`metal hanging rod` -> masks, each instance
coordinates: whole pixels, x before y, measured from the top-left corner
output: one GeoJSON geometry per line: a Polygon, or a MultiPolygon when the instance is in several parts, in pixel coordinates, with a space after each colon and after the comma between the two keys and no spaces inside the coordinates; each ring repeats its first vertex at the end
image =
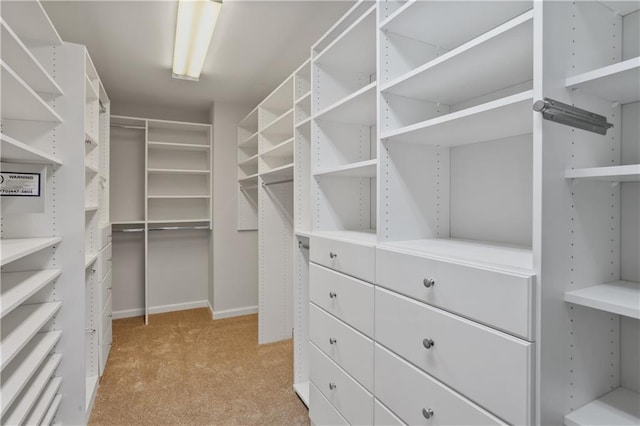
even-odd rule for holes
{"type": "Polygon", "coordinates": [[[536,101],[533,106],[533,110],[543,114],[543,118],[551,121],[603,135],[606,135],[608,129],[614,125],[607,122],[606,117],[548,98],[543,100],[536,101]]]}
{"type": "Polygon", "coordinates": [[[144,230],[144,228],[127,228],[119,229],[115,228],[114,227],[113,232],[122,233],[130,233],[143,232],[144,230]]]}
{"type": "Polygon", "coordinates": [[[149,231],[173,230],[210,230],[209,226],[173,226],[171,227],[166,227],[150,228],[149,231]]]}
{"type": "Polygon", "coordinates": [[[111,125],[110,123],[110,127],[115,127],[128,129],[145,130],[146,130],[146,127],[140,126],[127,125],[117,124],[112,123],[111,125]]]}
{"type": "Polygon", "coordinates": [[[301,241],[298,241],[298,247],[304,249],[309,250],[310,248],[309,244],[305,244],[301,241]]]}
{"type": "Polygon", "coordinates": [[[280,184],[284,183],[293,182],[293,178],[289,178],[291,179],[279,180],[281,181],[267,182],[262,182],[262,187],[270,186],[271,185],[280,184]]]}

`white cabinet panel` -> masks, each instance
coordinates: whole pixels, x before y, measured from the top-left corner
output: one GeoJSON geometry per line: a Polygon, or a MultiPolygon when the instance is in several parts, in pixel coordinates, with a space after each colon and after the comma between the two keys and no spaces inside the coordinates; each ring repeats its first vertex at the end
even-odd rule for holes
{"type": "Polygon", "coordinates": [[[311,237],[310,243],[310,259],[311,261],[335,270],[364,280],[369,282],[373,282],[375,269],[375,250],[373,245],[364,245],[318,237],[311,237]]]}

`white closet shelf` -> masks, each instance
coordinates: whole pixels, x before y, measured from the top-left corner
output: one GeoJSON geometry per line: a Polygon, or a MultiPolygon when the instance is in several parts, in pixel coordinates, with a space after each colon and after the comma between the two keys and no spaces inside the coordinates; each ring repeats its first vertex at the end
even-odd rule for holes
{"type": "Polygon", "coordinates": [[[45,69],[10,27],[4,21],[0,21],[1,31],[0,36],[1,42],[2,57],[24,80],[35,92],[39,93],[48,94],[51,96],[59,96],[64,93],[57,83],[45,69]]]}
{"type": "Polygon", "coordinates": [[[364,178],[375,178],[377,174],[377,159],[368,160],[359,162],[336,167],[317,170],[313,172],[313,176],[349,177],[364,178]]]}
{"type": "Polygon", "coordinates": [[[62,302],[50,302],[48,303],[34,304],[21,306],[16,308],[9,314],[2,319],[3,323],[1,332],[2,354],[1,365],[3,370],[14,358],[29,342],[32,338],[56,313],[61,308],[62,302]]]}
{"type": "Polygon", "coordinates": [[[1,295],[2,303],[0,307],[0,319],[9,313],[30,297],[50,283],[54,281],[61,273],[61,269],[48,269],[46,270],[19,272],[2,272],[1,276],[2,280],[1,295]]]}
{"type": "Polygon", "coordinates": [[[49,425],[53,423],[53,419],[54,419],[61,404],[62,396],[63,395],[59,394],[57,395],[56,395],[53,401],[43,419],[42,424],[47,425],[49,425]]]}
{"type": "Polygon", "coordinates": [[[375,245],[377,242],[377,233],[375,229],[359,229],[357,230],[322,231],[313,231],[312,234],[315,237],[328,238],[341,241],[352,243],[368,245],[375,245]]]}
{"type": "Polygon", "coordinates": [[[206,175],[210,174],[210,170],[202,170],[182,169],[147,169],[148,173],[153,174],[185,174],[206,175]]]}
{"type": "Polygon", "coordinates": [[[85,207],[85,212],[90,213],[88,212],[93,212],[97,211],[99,207],[96,205],[88,205],[86,206],[85,207]]]}
{"type": "Polygon", "coordinates": [[[309,404],[309,382],[307,381],[305,382],[297,383],[293,385],[294,389],[294,390],[299,397],[302,401],[308,408],[309,404]]]}
{"type": "Polygon", "coordinates": [[[45,415],[49,407],[56,395],[62,383],[62,377],[53,377],[47,384],[26,420],[26,424],[39,424],[45,415]]]}
{"type": "Polygon", "coordinates": [[[197,144],[191,144],[160,142],[156,142],[148,141],[148,148],[168,150],[189,151],[207,151],[211,148],[207,145],[197,144]]]}
{"type": "Polygon", "coordinates": [[[237,164],[241,167],[249,166],[253,166],[258,165],[258,161],[259,155],[257,154],[254,155],[238,163],[240,164],[237,164]]]}
{"type": "Polygon", "coordinates": [[[86,378],[85,395],[85,411],[88,417],[90,413],[96,393],[98,385],[98,381],[99,377],[97,376],[90,376],[86,378]]]}
{"type": "Polygon", "coordinates": [[[357,124],[371,126],[376,123],[376,82],[372,82],[357,91],[342,99],[315,115],[314,119],[318,120],[329,121],[351,124],[357,124]]]}
{"type": "Polygon", "coordinates": [[[240,127],[248,131],[253,133],[257,133],[258,128],[259,106],[256,106],[249,114],[238,123],[238,127],[240,127]]]}
{"type": "Polygon", "coordinates": [[[296,235],[304,237],[309,238],[312,236],[312,232],[308,230],[295,230],[295,233],[296,235]]]}
{"type": "Polygon", "coordinates": [[[148,198],[151,199],[208,199],[211,197],[208,195],[149,195],[148,198]]]}
{"type": "Polygon", "coordinates": [[[633,165],[611,166],[590,168],[574,169],[567,170],[565,173],[566,178],[576,179],[599,180],[613,182],[636,182],[640,181],[640,164],[631,164],[633,165]]]}
{"type": "Polygon", "coordinates": [[[257,132],[254,133],[246,139],[239,144],[239,147],[245,149],[257,149],[258,145],[258,140],[259,132],[255,131],[257,132]]]}
{"type": "Polygon", "coordinates": [[[196,218],[194,219],[175,219],[153,220],[149,220],[148,223],[151,224],[173,224],[196,223],[209,223],[211,219],[207,218],[196,218]]]}
{"type": "Polygon", "coordinates": [[[262,130],[260,134],[267,135],[273,135],[277,136],[282,135],[292,135],[293,127],[293,107],[285,112],[273,121],[262,130]]]}
{"type": "Polygon", "coordinates": [[[600,3],[612,11],[621,16],[625,16],[638,10],[640,10],[640,5],[637,1],[617,0],[599,0],[599,4],[600,3]]]}
{"type": "Polygon", "coordinates": [[[306,101],[310,101],[311,95],[311,90],[310,90],[301,96],[296,100],[295,101],[296,104],[304,103],[306,101]]]}
{"type": "Polygon", "coordinates": [[[58,237],[50,237],[46,238],[29,238],[7,239],[0,239],[0,251],[1,261],[0,266],[3,266],[9,263],[59,243],[62,239],[58,237]]]}
{"type": "Polygon", "coordinates": [[[531,9],[531,2],[497,2],[488,9],[486,3],[478,2],[438,2],[409,1],[399,8],[379,25],[382,30],[401,35],[405,37],[439,47],[446,50],[450,50],[486,32],[531,9]]]}
{"type": "Polygon", "coordinates": [[[99,99],[99,95],[91,80],[88,75],[85,75],[85,93],[86,101],[87,103],[91,102],[96,101],[99,99]]]}
{"type": "Polygon", "coordinates": [[[60,46],[63,42],[40,2],[36,1],[17,1],[15,2],[3,2],[2,7],[2,17],[11,27],[24,43],[30,46],[60,46]]]}
{"type": "Polygon", "coordinates": [[[266,184],[272,183],[283,180],[293,179],[294,166],[293,162],[270,170],[266,172],[260,174],[262,181],[266,184]]]}
{"type": "Polygon", "coordinates": [[[274,111],[291,109],[293,105],[293,87],[292,80],[293,76],[290,76],[285,80],[264,99],[258,107],[274,111]]]}
{"type": "Polygon", "coordinates": [[[254,186],[258,184],[258,173],[254,174],[238,180],[239,184],[243,187],[254,186]]]}
{"type": "Polygon", "coordinates": [[[62,165],[62,160],[54,156],[46,153],[42,151],[10,137],[4,134],[0,133],[0,156],[1,162],[18,163],[62,165]]]}
{"type": "Polygon", "coordinates": [[[453,105],[524,82],[532,80],[533,76],[533,11],[529,11],[407,73],[382,87],[381,91],[396,95],[449,105],[453,105]],[[487,61],[491,57],[507,57],[509,61],[487,61]]]}
{"type": "Polygon", "coordinates": [[[294,139],[290,138],[264,151],[260,156],[264,157],[288,158],[287,157],[293,158],[294,146],[294,139]]]}
{"type": "Polygon", "coordinates": [[[17,424],[22,424],[49,382],[59,364],[62,358],[62,354],[54,354],[47,359],[34,377],[20,395],[17,402],[13,407],[3,418],[3,423],[12,425],[17,424]]]}
{"type": "Polygon", "coordinates": [[[398,129],[381,133],[381,139],[385,140],[427,144],[437,146],[454,146],[487,141],[525,134],[532,133],[532,90],[524,92],[452,113],[398,129]]]}
{"type": "Polygon", "coordinates": [[[585,93],[596,96],[600,98],[614,102],[619,102],[623,104],[632,102],[636,102],[640,100],[640,63],[640,57],[636,57],[631,59],[584,73],[566,79],[566,87],[569,89],[577,89],[585,93]]]}
{"type": "Polygon", "coordinates": [[[89,268],[97,259],[98,257],[98,253],[90,253],[85,255],[85,269],[89,268]]]}
{"type": "Polygon", "coordinates": [[[62,335],[62,331],[53,331],[36,334],[22,351],[24,356],[17,358],[2,371],[1,404],[1,411],[4,413],[11,405],[27,383],[31,379],[46,357],[57,343],[62,335]]]}
{"type": "Polygon", "coordinates": [[[111,224],[115,226],[120,225],[143,225],[145,224],[145,220],[133,220],[129,221],[112,221],[111,224]]]}
{"type": "Polygon", "coordinates": [[[637,319],[640,319],[640,283],[625,281],[614,282],[597,285],[565,293],[565,301],[575,304],[621,315],[637,319]]]}
{"type": "Polygon", "coordinates": [[[452,261],[482,268],[495,268],[528,276],[534,275],[533,254],[531,248],[479,241],[445,238],[440,239],[423,239],[381,243],[379,247],[413,255],[421,255],[441,260],[452,261]]]}
{"type": "Polygon", "coordinates": [[[606,425],[629,426],[637,426],[640,422],[640,406],[638,402],[640,398],[639,394],[630,390],[619,387],[597,399],[570,413],[565,416],[564,423],[567,426],[606,425]]]}
{"type": "Polygon", "coordinates": [[[3,93],[1,105],[3,115],[3,119],[12,119],[32,121],[39,121],[60,123],[64,120],[17,74],[2,60],[0,63],[2,79],[0,83],[2,87],[3,93]]]}
{"type": "Polygon", "coordinates": [[[98,146],[99,142],[97,137],[88,132],[85,132],[85,142],[92,146],[98,146]]]}
{"type": "Polygon", "coordinates": [[[98,168],[92,165],[86,164],[85,167],[85,172],[88,174],[98,174],[99,171],[98,168]]]}
{"type": "Polygon", "coordinates": [[[300,128],[304,126],[309,124],[311,122],[312,118],[313,117],[307,117],[307,118],[299,122],[295,125],[296,128],[300,128]]]}
{"type": "Polygon", "coordinates": [[[329,67],[357,72],[362,72],[368,75],[374,74],[376,69],[376,46],[375,39],[376,23],[375,19],[376,15],[376,6],[373,5],[359,18],[354,22],[341,34],[337,37],[313,59],[314,64],[318,64],[329,67]]]}

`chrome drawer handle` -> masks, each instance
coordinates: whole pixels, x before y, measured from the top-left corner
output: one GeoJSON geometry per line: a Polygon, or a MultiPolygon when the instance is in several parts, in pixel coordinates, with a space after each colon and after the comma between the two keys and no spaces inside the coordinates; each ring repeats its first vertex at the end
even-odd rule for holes
{"type": "Polygon", "coordinates": [[[90,273],[93,274],[97,273],[96,272],[96,269],[91,269],[90,273]]]}
{"type": "Polygon", "coordinates": [[[336,344],[337,343],[337,339],[333,338],[330,337],[329,339],[329,343],[332,345],[336,344]]]}
{"type": "Polygon", "coordinates": [[[112,318],[112,314],[109,314],[108,317],[111,318],[112,318]]]}
{"type": "Polygon", "coordinates": [[[435,342],[431,339],[429,339],[425,338],[424,340],[423,338],[423,346],[427,349],[429,349],[435,346],[435,342]]]}
{"type": "Polygon", "coordinates": [[[426,288],[430,288],[434,286],[435,286],[435,280],[430,278],[424,278],[423,283],[426,288]]]}
{"type": "Polygon", "coordinates": [[[423,416],[427,419],[429,419],[434,416],[434,411],[430,408],[423,408],[422,411],[423,416]]]}
{"type": "Polygon", "coordinates": [[[329,256],[332,260],[333,259],[337,257],[338,255],[337,253],[331,252],[330,251],[329,256]]]}
{"type": "Polygon", "coordinates": [[[334,292],[330,292],[329,295],[330,299],[333,299],[337,297],[337,294],[334,292]]]}
{"type": "Polygon", "coordinates": [[[332,390],[336,389],[337,385],[335,383],[331,382],[330,384],[329,382],[329,389],[332,390]]]}

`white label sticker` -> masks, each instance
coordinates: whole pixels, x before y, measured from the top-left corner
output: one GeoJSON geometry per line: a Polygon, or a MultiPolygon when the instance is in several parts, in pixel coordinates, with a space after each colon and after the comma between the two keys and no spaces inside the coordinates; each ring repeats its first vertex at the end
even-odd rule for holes
{"type": "Polygon", "coordinates": [[[4,196],[25,197],[40,197],[40,173],[5,172],[0,172],[0,195],[4,196]]]}

